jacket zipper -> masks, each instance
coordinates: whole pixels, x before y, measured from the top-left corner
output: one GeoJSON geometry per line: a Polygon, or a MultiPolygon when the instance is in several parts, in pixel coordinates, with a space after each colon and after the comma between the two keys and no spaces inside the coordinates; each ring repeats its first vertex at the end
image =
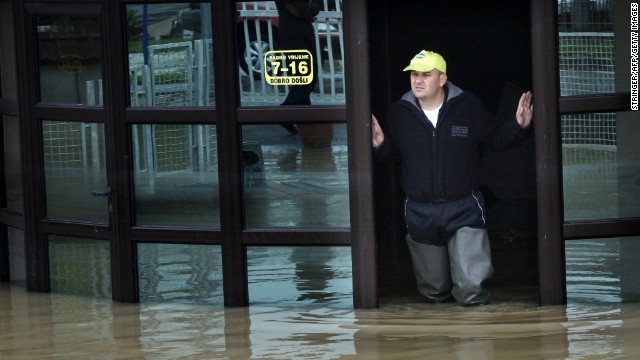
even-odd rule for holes
{"type": "Polygon", "coordinates": [[[436,183],[438,178],[437,173],[438,166],[437,165],[437,131],[435,128],[432,132],[432,167],[433,165],[432,174],[432,193],[435,198],[431,200],[437,200],[438,196],[437,191],[438,187],[436,183]]]}
{"type": "MultiPolygon", "coordinates": [[[[431,131],[432,137],[432,185],[432,193],[434,198],[429,200],[435,200],[439,199],[437,192],[438,187],[436,183],[438,178],[437,173],[438,166],[437,165],[437,127],[433,125],[420,108],[418,103],[418,111],[425,125],[431,131]]],[[[438,113],[438,119],[443,117],[438,113]]],[[[442,112],[442,109],[439,111],[442,112]]]]}
{"type": "MultiPolygon", "coordinates": [[[[428,200],[434,200],[438,199],[437,189],[438,187],[436,183],[438,178],[437,173],[437,127],[429,120],[421,109],[417,110],[419,111],[425,125],[431,131],[432,139],[431,145],[432,149],[432,174],[431,193],[434,198],[428,200]]],[[[438,115],[439,119],[441,117],[438,115]]]]}

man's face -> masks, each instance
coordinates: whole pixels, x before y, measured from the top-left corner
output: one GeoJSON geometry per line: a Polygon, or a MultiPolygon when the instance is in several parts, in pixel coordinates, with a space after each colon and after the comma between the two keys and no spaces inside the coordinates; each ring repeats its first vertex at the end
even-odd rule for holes
{"type": "Polygon", "coordinates": [[[436,96],[442,89],[447,80],[447,76],[434,69],[434,70],[428,72],[412,71],[410,78],[413,95],[420,100],[427,100],[436,96]]]}

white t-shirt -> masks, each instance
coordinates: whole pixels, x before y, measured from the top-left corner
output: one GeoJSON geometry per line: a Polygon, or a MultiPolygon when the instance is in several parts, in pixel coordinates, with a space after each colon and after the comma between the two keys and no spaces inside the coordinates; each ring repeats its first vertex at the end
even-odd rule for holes
{"type": "Polygon", "coordinates": [[[423,111],[427,117],[432,123],[435,128],[438,120],[438,113],[442,106],[442,104],[440,104],[436,109],[430,110],[424,110],[423,108],[423,111]]]}

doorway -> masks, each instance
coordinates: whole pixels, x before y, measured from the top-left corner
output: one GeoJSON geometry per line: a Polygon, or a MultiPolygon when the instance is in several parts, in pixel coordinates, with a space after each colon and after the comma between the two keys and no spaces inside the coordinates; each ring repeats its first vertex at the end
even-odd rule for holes
{"type": "MultiPolygon", "coordinates": [[[[388,106],[409,89],[409,80],[402,70],[416,53],[424,49],[439,52],[447,60],[448,80],[465,90],[480,96],[487,108],[501,117],[513,115],[521,91],[532,89],[531,36],[531,8],[528,2],[501,1],[489,3],[462,1],[435,4],[429,3],[378,1],[369,13],[370,24],[386,24],[370,27],[371,34],[372,74],[377,74],[372,85],[372,111],[380,118],[384,118],[388,106]]],[[[532,299],[536,299],[538,279],[537,262],[537,217],[535,153],[535,140],[532,135],[524,144],[500,153],[486,153],[483,160],[482,189],[487,201],[488,219],[487,226],[490,234],[495,271],[489,286],[500,291],[513,291],[516,287],[525,289],[532,299]]],[[[377,164],[374,171],[375,181],[376,226],[381,295],[403,292],[416,295],[414,276],[404,238],[403,203],[404,198],[399,185],[397,164],[377,164]]]]}

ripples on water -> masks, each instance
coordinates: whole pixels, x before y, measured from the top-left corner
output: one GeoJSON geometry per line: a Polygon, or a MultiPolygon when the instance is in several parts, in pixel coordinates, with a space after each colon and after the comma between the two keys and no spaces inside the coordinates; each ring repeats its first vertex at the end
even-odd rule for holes
{"type": "Polygon", "coordinates": [[[221,303],[220,253],[218,248],[168,245],[142,251],[153,256],[141,259],[141,286],[147,290],[142,305],[114,303],[109,300],[58,294],[27,293],[21,288],[0,284],[0,355],[2,359],[54,357],[69,358],[139,358],[162,359],[189,358],[214,359],[331,359],[348,358],[421,359],[435,353],[441,359],[587,358],[624,359],[640,356],[640,347],[636,344],[640,331],[640,303],[621,303],[635,293],[632,280],[637,278],[637,261],[629,262],[625,257],[637,253],[630,239],[595,239],[566,242],[568,306],[538,307],[534,296],[525,296],[517,290],[498,292],[491,305],[478,308],[463,308],[454,303],[435,305],[423,303],[419,298],[397,294],[383,300],[380,309],[353,311],[349,247],[253,247],[248,249],[249,287],[252,306],[245,308],[222,308],[221,303]]]}
{"type": "Polygon", "coordinates": [[[611,239],[566,242],[568,305],[539,307],[527,290],[498,291],[491,305],[477,308],[464,308],[454,303],[430,305],[415,297],[396,294],[382,300],[380,309],[353,311],[349,248],[279,247],[257,247],[248,249],[251,307],[224,309],[221,305],[221,279],[211,274],[219,274],[219,249],[212,247],[163,246],[142,251],[153,256],[142,259],[141,285],[146,291],[143,304],[123,304],[104,299],[57,294],[28,293],[22,288],[0,284],[0,359],[58,357],[68,359],[106,358],[191,359],[422,359],[436,353],[438,359],[471,359],[570,358],[627,359],[640,355],[637,339],[640,334],[640,303],[621,303],[625,270],[620,259],[626,242],[611,239]],[[193,293],[196,283],[208,291],[193,293]]]}
{"type": "Polygon", "coordinates": [[[184,304],[123,304],[106,300],[55,294],[28,293],[22,288],[0,284],[0,355],[2,359],[31,359],[57,357],[67,359],[102,359],[121,358],[174,359],[178,358],[201,359],[423,359],[433,355],[440,359],[518,359],[533,358],[558,359],[571,358],[624,359],[637,358],[640,352],[637,340],[640,335],[640,304],[571,303],[566,306],[539,307],[530,302],[501,301],[483,307],[465,308],[454,303],[434,305],[419,302],[390,304],[374,310],[341,309],[319,306],[292,307],[254,306],[243,308],[223,308],[219,306],[184,304]]]}
{"type": "MultiPolygon", "coordinates": [[[[631,359],[640,357],[640,303],[625,303],[638,298],[638,250],[632,239],[566,241],[566,258],[568,305],[538,307],[535,297],[523,296],[528,290],[498,293],[490,305],[476,308],[461,307],[454,303],[434,305],[424,303],[418,298],[395,294],[373,310],[352,310],[351,264],[349,248],[252,247],[248,249],[249,287],[251,306],[244,308],[223,308],[220,247],[175,246],[167,244],[141,251],[140,279],[142,305],[115,303],[109,300],[58,294],[28,293],[22,288],[0,283],[0,359],[28,359],[57,357],[67,359],[131,358],[164,359],[425,359],[631,359]]],[[[106,264],[109,251],[94,252],[97,263],[106,264]]],[[[53,269],[62,275],[69,271],[68,266],[53,269]]],[[[67,285],[65,277],[55,284],[67,285]]],[[[106,270],[103,278],[111,276],[106,270]]]]}
{"type": "Polygon", "coordinates": [[[607,359],[635,358],[640,352],[637,342],[640,335],[640,303],[622,303],[624,270],[620,260],[626,240],[594,240],[570,241],[566,244],[568,305],[539,307],[533,297],[524,296],[516,290],[498,293],[491,305],[477,308],[463,308],[454,303],[434,305],[424,303],[418,298],[397,294],[383,301],[379,310],[355,310],[351,308],[351,262],[349,248],[277,247],[248,249],[251,306],[247,308],[224,308],[220,305],[221,283],[219,278],[201,276],[197,273],[215,273],[218,266],[200,260],[220,256],[215,248],[183,248],[172,246],[157,249],[171,256],[152,256],[158,262],[145,266],[157,274],[144,273],[141,284],[150,289],[146,304],[116,304],[108,300],[57,294],[26,293],[24,289],[2,284],[0,290],[0,354],[2,359],[54,357],[86,359],[121,357],[159,359],[191,358],[202,359],[331,359],[348,358],[421,359],[435,353],[438,359],[590,358],[607,359]],[[201,294],[189,293],[188,289],[197,283],[204,286],[201,294]],[[207,303],[215,293],[219,300],[207,303]],[[206,300],[198,305],[196,299],[206,300]]]}
{"type": "Polygon", "coordinates": [[[146,303],[138,304],[115,303],[108,300],[57,294],[28,293],[21,288],[0,284],[0,355],[1,359],[57,357],[68,359],[106,358],[195,359],[346,359],[354,358],[422,359],[436,353],[439,359],[589,358],[610,359],[633,358],[640,353],[636,340],[640,334],[640,304],[621,304],[620,240],[567,242],[567,282],[570,305],[542,307],[517,291],[500,294],[491,305],[478,308],[463,308],[454,303],[438,305],[426,304],[415,298],[396,294],[374,310],[353,310],[349,248],[302,248],[249,248],[248,253],[252,306],[245,308],[224,308],[220,306],[221,282],[215,276],[219,249],[177,246],[146,249],[143,253],[160,252],[147,259],[142,258],[141,286],[147,288],[146,303]],[[191,291],[196,283],[208,290],[204,297],[191,291]],[[190,304],[153,303],[167,300],[185,302],[190,304]],[[217,294],[218,300],[210,299],[211,293],[217,294]]]}
{"type": "Polygon", "coordinates": [[[565,248],[567,268],[567,295],[570,300],[581,302],[618,302],[622,301],[621,297],[619,255],[619,240],[614,240],[595,240],[571,241],[566,242],[565,248]]]}

